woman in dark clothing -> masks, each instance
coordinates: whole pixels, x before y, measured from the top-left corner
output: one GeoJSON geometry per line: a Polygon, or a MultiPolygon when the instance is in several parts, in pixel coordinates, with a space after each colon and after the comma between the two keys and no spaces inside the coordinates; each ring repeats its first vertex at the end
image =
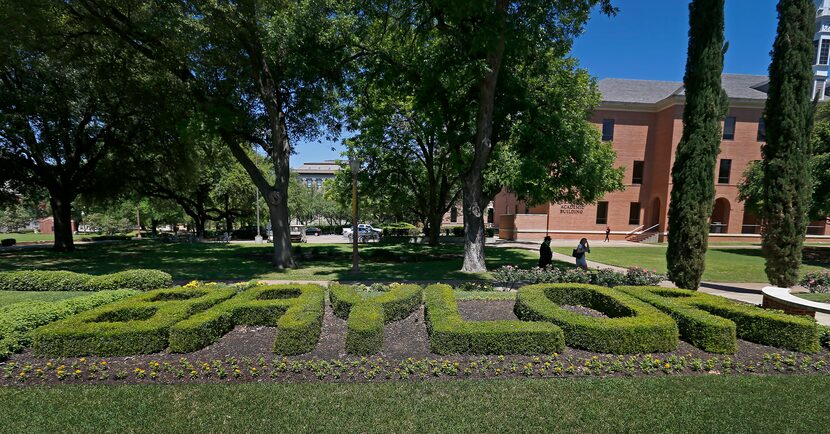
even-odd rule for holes
{"type": "Polygon", "coordinates": [[[552,263],[552,251],[550,247],[551,237],[547,236],[544,239],[544,240],[539,249],[540,256],[538,265],[540,268],[544,268],[552,263]]]}

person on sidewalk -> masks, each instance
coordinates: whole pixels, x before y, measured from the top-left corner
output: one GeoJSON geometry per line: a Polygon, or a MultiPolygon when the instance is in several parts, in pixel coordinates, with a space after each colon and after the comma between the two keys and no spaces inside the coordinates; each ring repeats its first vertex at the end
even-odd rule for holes
{"type": "Polygon", "coordinates": [[[551,236],[546,236],[543,241],[541,245],[539,250],[540,256],[538,264],[539,268],[544,268],[552,264],[552,251],[550,247],[551,240],[551,236]]]}
{"type": "Polygon", "coordinates": [[[610,242],[610,235],[611,231],[610,226],[607,226],[605,232],[605,237],[604,242],[610,242]]]}
{"type": "Polygon", "coordinates": [[[590,253],[590,247],[586,238],[582,238],[579,243],[576,249],[573,250],[573,255],[576,259],[575,264],[579,267],[585,270],[589,269],[588,268],[586,256],[586,253],[590,253]]]}

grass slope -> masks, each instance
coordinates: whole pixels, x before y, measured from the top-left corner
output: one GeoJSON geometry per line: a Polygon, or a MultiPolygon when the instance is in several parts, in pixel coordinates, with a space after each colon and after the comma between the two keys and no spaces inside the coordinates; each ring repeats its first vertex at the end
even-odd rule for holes
{"type": "MultiPolygon", "coordinates": [[[[728,247],[718,248],[714,247],[708,250],[706,256],[706,267],[703,277],[703,281],[720,282],[768,282],[764,270],[764,260],[761,250],[756,248],[728,247]]],[[[588,255],[588,259],[596,262],[623,267],[631,267],[635,266],[656,271],[662,273],[666,273],[666,246],[642,247],[603,247],[598,243],[592,246],[592,252],[588,255]]],[[[825,259],[805,259],[801,273],[826,269],[830,264],[825,259]]],[[[830,248],[824,247],[809,247],[810,251],[824,253],[820,256],[826,257],[830,248]]],[[[554,248],[559,253],[570,255],[572,248],[554,248]]]]}
{"type": "Polygon", "coordinates": [[[4,411],[0,413],[0,424],[6,432],[244,432],[643,432],[821,432],[830,424],[830,393],[830,376],[708,376],[637,379],[521,380],[463,381],[369,384],[322,384],[318,383],[175,386],[73,386],[0,389],[0,401],[4,402],[4,411]]]}

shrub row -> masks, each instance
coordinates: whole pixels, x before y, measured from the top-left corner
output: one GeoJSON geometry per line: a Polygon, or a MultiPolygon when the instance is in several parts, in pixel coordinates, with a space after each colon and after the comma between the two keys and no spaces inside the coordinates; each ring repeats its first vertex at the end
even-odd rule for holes
{"type": "Polygon", "coordinates": [[[494,279],[512,288],[522,284],[555,283],[574,283],[591,284],[608,287],[614,287],[623,285],[632,286],[651,286],[659,284],[665,277],[654,272],[635,267],[627,269],[625,274],[608,269],[584,270],[580,268],[559,268],[555,267],[522,269],[518,267],[508,265],[500,268],[493,272],[494,279]]]}
{"type": "Polygon", "coordinates": [[[528,322],[516,320],[488,321],[465,321],[460,316],[451,286],[441,284],[428,286],[424,291],[425,317],[430,340],[431,352],[438,354],[452,354],[456,353],[475,354],[527,354],[552,353],[561,350],[564,346],[564,337],[562,329],[553,324],[545,322],[528,322]]]}
{"type": "Polygon", "coordinates": [[[174,325],[170,330],[169,345],[171,351],[184,353],[198,350],[207,346],[216,341],[238,325],[256,325],[277,327],[277,336],[275,344],[275,352],[282,354],[300,354],[312,350],[318,341],[321,329],[324,304],[324,289],[317,285],[284,285],[254,286],[225,301],[174,325]]]}
{"type": "Polygon", "coordinates": [[[40,328],[33,333],[33,349],[38,354],[52,356],[81,356],[85,355],[116,356],[151,353],[161,351],[168,347],[168,337],[170,328],[175,324],[193,315],[234,296],[237,292],[232,288],[205,289],[201,288],[175,288],[151,291],[69,317],[40,328]]]}
{"type": "Polygon", "coordinates": [[[17,303],[0,308],[0,360],[4,360],[11,354],[19,351],[31,342],[30,332],[36,328],[68,317],[72,315],[137,294],[134,290],[117,290],[115,291],[104,291],[97,293],[54,302],[25,302],[17,303]]]}
{"type": "Polygon", "coordinates": [[[406,318],[421,304],[422,296],[421,287],[417,285],[410,285],[392,284],[389,291],[373,298],[368,298],[364,295],[359,293],[354,286],[348,285],[332,284],[330,288],[330,298],[335,315],[347,320],[346,350],[350,353],[367,355],[379,352],[382,348],[383,340],[384,324],[406,318]]]}
{"type": "Polygon", "coordinates": [[[64,271],[26,270],[7,272],[0,272],[0,290],[7,291],[96,291],[122,289],[131,289],[143,291],[172,287],[172,277],[167,273],[158,270],[144,269],[134,269],[105,275],[93,275],[64,271]]]}
{"type": "Polygon", "coordinates": [[[812,318],[791,315],[729,300],[725,298],[693,291],[658,287],[619,287],[617,289],[651,304],[670,315],[678,324],[682,338],[695,346],[709,352],[734,353],[737,349],[736,336],[751,342],[804,352],[817,352],[820,348],[820,330],[812,318]]]}
{"type": "Polygon", "coordinates": [[[528,321],[546,321],[557,325],[564,330],[565,340],[569,346],[597,352],[622,354],[670,351],[676,349],[678,342],[678,327],[672,319],[652,306],[634,298],[609,288],[584,284],[540,284],[522,287],[517,294],[514,312],[520,319],[528,321]],[[560,305],[579,305],[604,313],[608,318],[594,317],[581,314],[565,309],[560,305]]]}

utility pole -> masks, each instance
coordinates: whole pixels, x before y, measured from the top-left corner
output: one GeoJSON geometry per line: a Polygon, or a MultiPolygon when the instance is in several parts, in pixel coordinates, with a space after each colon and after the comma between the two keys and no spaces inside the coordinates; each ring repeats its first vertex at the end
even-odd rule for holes
{"type": "Polygon", "coordinates": [[[136,216],[137,226],[138,232],[137,239],[142,239],[141,231],[140,218],[140,208],[137,204],[136,209],[136,216]]]}
{"type": "Polygon", "coordinates": [[[359,264],[358,241],[359,238],[358,225],[358,205],[357,182],[357,176],[360,169],[360,163],[352,151],[349,156],[349,162],[352,174],[352,256],[352,273],[360,273],[359,264]]]}

